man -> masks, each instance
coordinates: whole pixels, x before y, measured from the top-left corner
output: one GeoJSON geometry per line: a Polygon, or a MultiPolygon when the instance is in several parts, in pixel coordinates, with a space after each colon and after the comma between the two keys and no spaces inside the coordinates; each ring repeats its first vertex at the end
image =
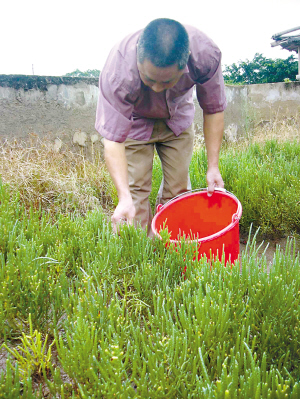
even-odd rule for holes
{"type": "Polygon", "coordinates": [[[224,110],[226,106],[225,89],[221,69],[221,53],[217,46],[203,33],[194,28],[169,19],[158,19],[149,23],[145,29],[128,36],[112,49],[99,80],[99,96],[95,127],[104,138],[104,147],[106,164],[117,190],[119,202],[112,217],[113,228],[123,221],[139,224],[151,234],[150,228],[152,216],[149,201],[151,189],[153,155],[155,147],[162,163],[163,179],[158,200],[162,204],[177,195],[190,189],[188,172],[192,154],[194,133],[193,129],[194,107],[192,93],[195,85],[199,104],[203,110],[204,132],[208,163],[207,176],[208,192],[211,196],[215,187],[225,187],[218,168],[219,154],[224,128],[224,110]]]}

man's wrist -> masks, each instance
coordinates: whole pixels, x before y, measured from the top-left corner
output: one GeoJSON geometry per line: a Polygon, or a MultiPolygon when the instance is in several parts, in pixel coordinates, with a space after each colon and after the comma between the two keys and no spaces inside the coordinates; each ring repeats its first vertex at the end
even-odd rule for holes
{"type": "Polygon", "coordinates": [[[130,193],[130,191],[123,191],[125,192],[118,193],[119,202],[120,201],[132,202],[132,197],[130,193]]]}
{"type": "Polygon", "coordinates": [[[219,169],[219,162],[217,161],[211,161],[213,162],[208,162],[208,169],[219,169]]]}

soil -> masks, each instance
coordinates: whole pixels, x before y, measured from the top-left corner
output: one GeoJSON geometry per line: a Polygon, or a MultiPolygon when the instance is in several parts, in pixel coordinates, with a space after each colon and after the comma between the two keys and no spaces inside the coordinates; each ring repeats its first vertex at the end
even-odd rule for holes
{"type": "MultiPolygon", "coordinates": [[[[263,255],[263,253],[266,257],[267,263],[269,267],[272,264],[275,253],[277,249],[279,249],[285,252],[287,244],[288,239],[293,239],[293,237],[282,237],[284,238],[272,239],[267,239],[263,240],[259,239],[256,240],[256,248],[261,247],[258,251],[258,255],[259,257],[263,255]]],[[[246,246],[248,237],[241,237],[240,242],[240,257],[245,250],[246,250],[246,246]]],[[[298,254],[299,256],[300,254],[299,241],[298,243],[296,239],[296,250],[298,254]]]]}

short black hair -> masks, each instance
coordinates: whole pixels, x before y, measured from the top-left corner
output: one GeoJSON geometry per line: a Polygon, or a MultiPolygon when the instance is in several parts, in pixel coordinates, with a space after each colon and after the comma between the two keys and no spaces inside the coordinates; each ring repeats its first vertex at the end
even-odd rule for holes
{"type": "Polygon", "coordinates": [[[179,69],[183,69],[187,63],[189,55],[189,39],[188,34],[184,26],[175,20],[164,18],[159,18],[149,23],[143,31],[138,42],[137,53],[138,62],[142,64],[147,58],[154,66],[163,68],[177,64],[179,69]]]}

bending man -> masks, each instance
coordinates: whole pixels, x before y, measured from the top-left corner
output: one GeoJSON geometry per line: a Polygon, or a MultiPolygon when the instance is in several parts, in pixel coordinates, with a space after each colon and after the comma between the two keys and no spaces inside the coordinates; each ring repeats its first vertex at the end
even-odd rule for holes
{"type": "Polygon", "coordinates": [[[163,204],[175,196],[191,188],[188,173],[192,155],[194,134],[193,127],[194,112],[193,95],[193,87],[196,86],[197,99],[203,111],[204,133],[208,161],[207,180],[209,196],[213,193],[215,187],[225,187],[219,171],[219,153],[223,135],[224,123],[224,110],[226,106],[225,89],[221,68],[221,52],[211,39],[197,29],[169,19],[158,19],[149,23],[144,30],[129,35],[112,49],[99,79],[99,95],[95,127],[104,138],[105,159],[108,169],[116,187],[119,201],[112,217],[114,228],[122,220],[140,225],[150,231],[152,215],[149,202],[151,189],[153,157],[155,147],[160,158],[163,172],[163,180],[159,193],[158,202],[163,204]]]}

